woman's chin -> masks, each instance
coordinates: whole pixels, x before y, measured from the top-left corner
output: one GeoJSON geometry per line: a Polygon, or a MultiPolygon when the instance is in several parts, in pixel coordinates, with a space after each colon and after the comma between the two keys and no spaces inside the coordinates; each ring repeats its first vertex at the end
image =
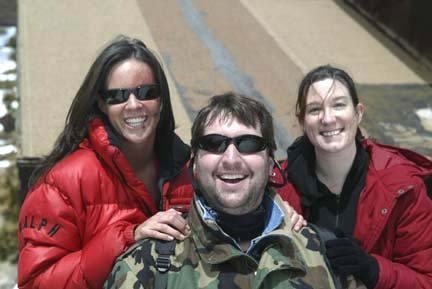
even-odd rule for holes
{"type": "Polygon", "coordinates": [[[343,151],[348,147],[346,144],[339,142],[332,142],[330,143],[321,143],[316,146],[315,147],[317,152],[328,153],[338,153],[343,151]]]}

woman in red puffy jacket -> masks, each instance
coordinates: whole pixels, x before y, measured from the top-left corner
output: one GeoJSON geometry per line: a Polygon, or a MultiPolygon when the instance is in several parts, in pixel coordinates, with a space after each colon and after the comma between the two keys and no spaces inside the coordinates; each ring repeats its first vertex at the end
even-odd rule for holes
{"type": "Polygon", "coordinates": [[[182,142],[174,132],[175,125],[166,77],[157,58],[141,41],[121,36],[104,49],[93,63],[74,99],[67,117],[66,125],[59,137],[52,152],[46,157],[35,173],[30,190],[20,212],[19,227],[19,241],[18,284],[20,288],[101,288],[116,258],[137,240],[148,237],[169,240],[182,239],[189,233],[189,229],[180,212],[187,210],[192,195],[192,191],[186,167],[190,152],[188,146],[182,142]]]}
{"type": "Polygon", "coordinates": [[[280,194],[299,212],[303,214],[308,221],[334,231],[339,238],[326,242],[327,255],[332,266],[339,273],[345,275],[352,274],[359,279],[369,288],[381,289],[432,288],[432,200],[427,196],[425,179],[432,176],[432,162],[425,158],[411,151],[394,147],[382,145],[362,137],[358,127],[365,109],[359,101],[353,80],[345,71],[331,66],[321,66],[308,73],[300,84],[296,109],[297,116],[305,134],[295,141],[288,149],[288,161],[284,163],[287,174],[288,184],[280,190],[280,194]]]}

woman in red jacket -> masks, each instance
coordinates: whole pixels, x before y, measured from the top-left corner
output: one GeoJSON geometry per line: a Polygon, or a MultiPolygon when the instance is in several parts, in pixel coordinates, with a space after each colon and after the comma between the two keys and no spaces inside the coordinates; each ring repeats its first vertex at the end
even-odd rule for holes
{"type": "Polygon", "coordinates": [[[304,135],[295,141],[288,149],[288,161],[283,164],[286,168],[288,184],[280,190],[281,195],[300,213],[304,214],[306,220],[334,231],[339,238],[326,243],[328,257],[333,268],[338,272],[345,275],[352,274],[359,279],[369,288],[383,289],[432,288],[432,201],[428,198],[424,178],[432,175],[432,163],[425,158],[411,151],[384,145],[362,138],[358,127],[365,109],[359,101],[353,80],[345,71],[329,66],[321,66],[308,73],[300,84],[296,109],[297,118],[304,130],[304,135]]]}
{"type": "Polygon", "coordinates": [[[60,135],[53,150],[45,159],[37,171],[29,192],[20,212],[19,229],[19,243],[18,284],[20,288],[101,288],[116,258],[137,240],[148,237],[170,240],[174,238],[183,239],[188,233],[189,229],[180,212],[187,210],[192,194],[186,164],[189,159],[189,149],[174,132],[175,126],[166,76],[154,54],[141,41],[121,36],[107,46],[95,60],[76,95],[68,114],[65,128],[60,135]]]}

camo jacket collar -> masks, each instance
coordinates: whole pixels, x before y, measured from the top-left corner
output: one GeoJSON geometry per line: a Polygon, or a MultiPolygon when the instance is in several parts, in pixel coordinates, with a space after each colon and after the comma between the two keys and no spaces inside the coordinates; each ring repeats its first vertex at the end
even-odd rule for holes
{"type": "MultiPolygon", "coordinates": [[[[192,237],[193,241],[196,245],[198,253],[203,262],[214,265],[226,262],[237,257],[247,257],[250,263],[257,265],[262,262],[268,252],[273,250],[282,251],[280,248],[285,248],[289,251],[294,252],[298,252],[293,247],[295,246],[291,239],[292,235],[290,227],[290,221],[285,216],[280,198],[272,191],[265,193],[265,207],[271,210],[268,216],[263,234],[251,241],[251,244],[247,252],[242,252],[237,242],[222,231],[216,222],[214,214],[211,209],[204,205],[199,196],[195,195],[192,207],[189,216],[189,221],[192,231],[192,237]]],[[[296,268],[303,271],[306,271],[304,262],[301,256],[297,254],[288,257],[278,253],[278,261],[274,264],[277,268],[287,266],[296,268]]],[[[270,254],[274,255],[274,252],[270,254]]]]}
{"type": "MultiPolygon", "coordinates": [[[[276,202],[266,193],[263,199],[263,204],[267,212],[264,230],[261,235],[253,239],[249,248],[248,251],[252,250],[255,245],[261,238],[278,228],[281,224],[284,218],[284,214],[282,210],[276,202]]],[[[238,247],[240,246],[237,241],[223,231],[216,221],[217,217],[217,212],[207,205],[201,196],[197,195],[196,199],[197,207],[199,210],[201,217],[206,223],[210,222],[215,224],[220,232],[228,239],[238,247]]]]}

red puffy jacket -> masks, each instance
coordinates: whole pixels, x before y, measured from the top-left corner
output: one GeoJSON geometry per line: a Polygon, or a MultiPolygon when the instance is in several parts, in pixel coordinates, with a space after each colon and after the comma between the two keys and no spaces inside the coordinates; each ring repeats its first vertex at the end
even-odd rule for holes
{"type": "MultiPolygon", "coordinates": [[[[409,288],[428,289],[432,288],[432,201],[427,195],[424,179],[427,176],[432,176],[432,162],[412,151],[378,144],[370,140],[366,140],[362,143],[370,158],[368,173],[365,186],[361,193],[357,209],[356,222],[354,237],[359,240],[363,248],[377,259],[379,266],[379,278],[374,289],[405,289],[409,288]]],[[[291,182],[278,190],[281,195],[292,206],[307,219],[308,211],[302,209],[299,193],[291,182]]],[[[282,167],[288,166],[286,160],[282,167]]]]}
{"type": "MultiPolygon", "coordinates": [[[[101,288],[112,267],[115,259],[134,243],[134,227],[147,219],[158,211],[158,205],[154,203],[144,184],[135,174],[120,149],[110,143],[111,136],[100,119],[94,119],[89,127],[89,137],[82,142],[78,149],[57,163],[39,184],[29,192],[20,212],[19,225],[19,241],[18,284],[20,288],[101,288]]],[[[189,149],[176,135],[174,145],[175,161],[159,164],[159,188],[162,193],[163,210],[173,207],[187,209],[193,194],[186,165],[189,158],[189,149]]]]}

